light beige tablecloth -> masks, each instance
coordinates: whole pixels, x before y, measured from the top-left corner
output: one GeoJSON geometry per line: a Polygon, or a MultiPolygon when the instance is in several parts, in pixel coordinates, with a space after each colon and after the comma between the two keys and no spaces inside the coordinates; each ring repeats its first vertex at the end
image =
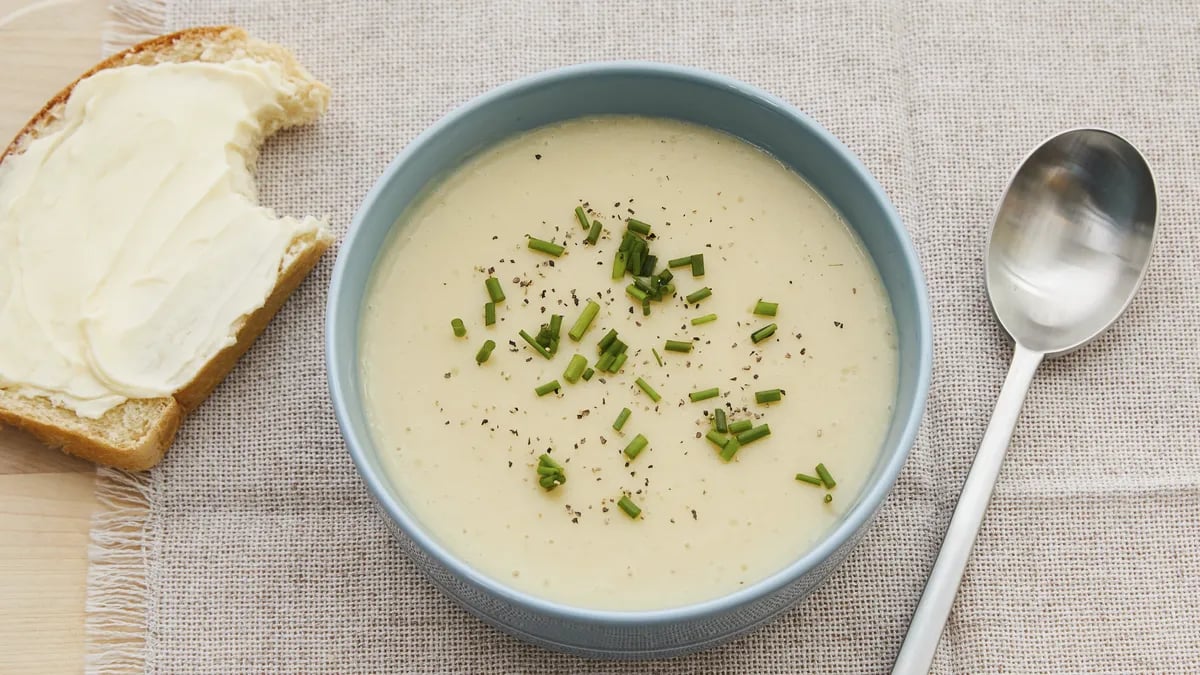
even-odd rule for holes
{"type": "MultiPolygon", "coordinates": [[[[146,667],[153,672],[712,672],[880,672],[893,659],[1002,379],[1010,352],[989,314],[981,277],[981,255],[993,208],[1015,164],[1040,140],[1061,128],[1097,124],[1123,133],[1143,150],[1158,175],[1161,205],[1158,249],[1142,293],[1109,335],[1081,352],[1046,365],[1035,381],[935,666],[936,673],[1200,671],[1200,141],[1200,9],[1192,1],[1139,3],[1063,0],[1036,2],[903,1],[749,2],[722,0],[567,2],[416,2],[172,0],[165,17],[168,28],[231,22],[291,47],[335,92],[332,109],[319,125],[272,139],[261,160],[262,198],[286,214],[327,213],[343,234],[358,202],[388,161],[421,129],[463,101],[513,77],[583,60],[641,58],[701,66],[762,86],[808,112],[856,151],[888,190],[908,225],[929,278],[937,343],[933,388],[920,441],[872,533],[823,589],[775,624],[721,649],[671,662],[624,664],[581,661],[525,646],[473,620],[436,593],[393,546],[346,455],[327,399],[322,358],[322,305],[334,256],[329,254],[229,379],[186,425],[169,457],[144,486],[151,507],[145,533],[146,667]]],[[[116,576],[92,575],[99,621],[108,605],[116,576]]],[[[95,669],[123,661],[93,644],[95,669]]]]}

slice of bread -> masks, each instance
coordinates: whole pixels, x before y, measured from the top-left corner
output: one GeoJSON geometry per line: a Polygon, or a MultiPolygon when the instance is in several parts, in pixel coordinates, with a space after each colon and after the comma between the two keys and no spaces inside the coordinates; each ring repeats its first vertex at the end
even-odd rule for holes
{"type": "MultiPolygon", "coordinates": [[[[146,470],[160,461],[170,445],[184,415],[200,404],[230,371],[333,241],[324,228],[295,238],[280,264],[276,284],[261,307],[240,319],[235,327],[236,342],[215,355],[189,383],[170,397],[129,400],[105,412],[99,419],[85,418],[42,397],[28,397],[0,388],[0,422],[26,430],[46,443],[95,462],[131,470],[146,470]]],[[[280,129],[312,122],[327,109],[329,88],[314,79],[285,48],[250,38],[240,27],[197,27],[145,42],[106,59],[58,94],[25,126],[0,157],[0,164],[8,157],[20,154],[29,142],[56,129],[70,93],[79,81],[101,70],[137,64],[148,65],[194,61],[219,62],[242,58],[279,63],[288,79],[296,88],[296,95],[284,103],[283,117],[268,121],[263,134],[268,135],[280,129]]],[[[257,157],[246,158],[252,167],[257,157]]]]}

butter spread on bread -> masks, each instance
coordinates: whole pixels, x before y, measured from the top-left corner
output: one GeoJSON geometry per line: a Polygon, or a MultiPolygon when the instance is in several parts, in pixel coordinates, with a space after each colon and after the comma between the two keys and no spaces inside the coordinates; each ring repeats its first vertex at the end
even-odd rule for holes
{"type": "Polygon", "coordinates": [[[0,352],[0,385],[24,395],[43,396],[90,419],[129,399],[168,396],[190,382],[217,353],[235,342],[238,319],[262,306],[275,284],[286,250],[297,237],[323,229],[320,220],[281,218],[256,203],[256,187],[249,167],[266,128],[285,116],[280,101],[295,94],[278,63],[240,59],[220,63],[188,62],[106,69],[78,83],[67,102],[61,125],[0,165],[0,352]]]}

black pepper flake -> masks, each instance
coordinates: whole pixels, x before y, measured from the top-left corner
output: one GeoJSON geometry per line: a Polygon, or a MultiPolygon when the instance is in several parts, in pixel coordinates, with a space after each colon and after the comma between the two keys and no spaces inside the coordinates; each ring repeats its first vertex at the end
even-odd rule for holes
{"type": "Polygon", "coordinates": [[[508,468],[510,468],[513,466],[513,462],[510,460],[506,463],[508,464],[508,468]]]}
{"type": "Polygon", "coordinates": [[[837,321],[833,321],[833,325],[840,329],[844,327],[844,323],[837,321]]]}
{"type": "Polygon", "coordinates": [[[801,356],[802,356],[806,354],[806,348],[801,348],[800,352],[799,352],[801,356]]]}
{"type": "Polygon", "coordinates": [[[535,160],[540,160],[542,157],[542,155],[540,154],[534,154],[535,160]]]}
{"type": "Polygon", "coordinates": [[[450,379],[452,376],[451,372],[447,372],[444,374],[444,378],[446,379],[450,379]]]}

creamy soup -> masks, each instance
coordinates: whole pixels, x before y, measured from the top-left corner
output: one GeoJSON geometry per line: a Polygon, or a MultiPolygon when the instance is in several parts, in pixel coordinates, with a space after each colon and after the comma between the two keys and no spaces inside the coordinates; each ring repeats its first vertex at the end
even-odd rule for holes
{"type": "Polygon", "coordinates": [[[530,594],[580,607],[625,610],[668,608],[719,597],[776,573],[811,547],[855,499],[877,459],[895,399],[897,360],[891,309],[873,264],[850,229],[813,189],[769,155],[731,136],[693,125],[649,118],[599,116],[536,129],[488,149],[453,172],[403,215],[380,256],[369,285],[361,334],[362,371],[369,418],[388,476],[414,516],[444,547],[486,575],[530,594]],[[648,243],[662,270],[669,259],[704,254],[702,278],[686,266],[674,268],[675,295],[652,303],[649,317],[625,289],[634,279],[612,280],[613,261],[631,216],[653,226],[648,243]],[[770,435],[745,445],[726,463],[706,436],[718,406],[733,420],[769,425],[770,435]],[[612,328],[629,347],[623,369],[569,384],[563,372],[576,352],[596,366],[599,340],[612,328]],[[558,352],[548,361],[517,335],[522,329],[533,335],[555,312],[564,316],[558,352]],[[566,482],[548,491],[539,484],[539,457],[546,453],[564,468],[566,482]],[[496,306],[496,324],[484,326],[485,278],[497,277],[507,298],[496,306]],[[566,335],[591,298],[601,309],[580,342],[566,335]],[[599,242],[590,246],[573,210],[581,205],[604,226],[599,242]],[[796,480],[796,473],[814,475],[822,462],[837,484],[832,488],[796,480]],[[529,248],[527,235],[562,245],[559,258],[529,248]],[[639,433],[649,442],[633,460],[622,452],[639,433]],[[758,299],[779,303],[775,317],[753,314],[758,299]],[[782,401],[759,405],[755,392],[782,389],[782,401]],[[488,338],[497,344],[487,361],[477,366],[476,354],[488,338]],[[750,334],[772,322],[778,331],[755,345],[750,334]],[[715,387],[720,396],[693,403],[688,394],[715,387]],[[617,505],[622,495],[641,510],[634,519],[617,505]],[[667,351],[666,340],[691,342],[691,352],[667,351]],[[683,296],[709,286],[711,296],[690,304],[683,296]],[[541,397],[534,388],[556,379],[562,387],[541,397]],[[656,404],[635,382],[639,377],[662,397],[656,404]],[[612,425],[624,407],[632,411],[620,432],[612,425]],[[457,338],[450,325],[462,318],[467,335],[457,338]],[[691,319],[711,314],[716,320],[692,326],[691,319]]]}

